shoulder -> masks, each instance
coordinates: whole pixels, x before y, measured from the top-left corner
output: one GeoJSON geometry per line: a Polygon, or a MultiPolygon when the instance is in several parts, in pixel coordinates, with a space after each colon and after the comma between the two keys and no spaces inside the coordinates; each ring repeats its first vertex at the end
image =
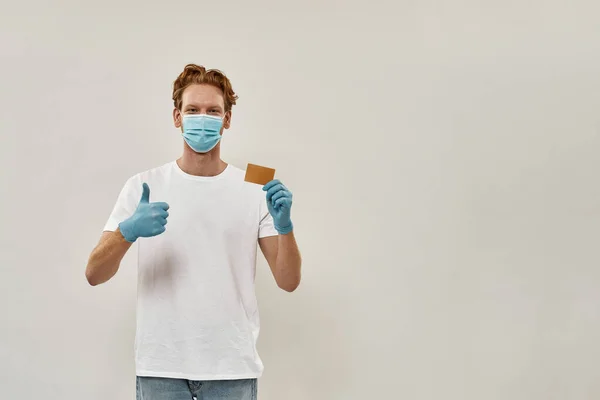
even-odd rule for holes
{"type": "Polygon", "coordinates": [[[164,179],[173,169],[175,161],[172,161],[157,167],[136,174],[133,178],[144,180],[149,180],[164,179]]]}
{"type": "Polygon", "coordinates": [[[143,171],[136,174],[128,178],[125,184],[125,188],[136,193],[139,191],[141,193],[143,183],[147,183],[149,184],[158,183],[165,179],[165,178],[169,173],[173,166],[173,162],[169,162],[160,166],[143,171]]]}
{"type": "Polygon", "coordinates": [[[261,185],[245,181],[246,170],[229,164],[228,169],[228,175],[230,182],[240,186],[242,191],[243,191],[244,195],[260,200],[264,195],[261,185]]]}
{"type": "Polygon", "coordinates": [[[242,181],[245,175],[245,170],[238,167],[232,164],[228,164],[227,167],[227,174],[237,180],[238,178],[242,178],[242,181]]]}

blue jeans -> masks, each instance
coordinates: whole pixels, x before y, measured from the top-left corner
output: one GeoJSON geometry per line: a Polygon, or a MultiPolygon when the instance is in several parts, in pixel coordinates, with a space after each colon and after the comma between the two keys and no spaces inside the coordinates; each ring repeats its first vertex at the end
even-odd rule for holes
{"type": "Polygon", "coordinates": [[[160,378],[150,377],[136,377],[136,388],[137,400],[190,400],[194,399],[201,400],[257,400],[257,379],[229,380],[201,381],[191,381],[183,379],[160,378]]]}

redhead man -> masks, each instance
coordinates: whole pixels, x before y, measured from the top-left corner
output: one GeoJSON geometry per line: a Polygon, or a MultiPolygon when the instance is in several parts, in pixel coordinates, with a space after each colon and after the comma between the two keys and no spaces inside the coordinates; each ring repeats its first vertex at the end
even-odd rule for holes
{"type": "Polygon", "coordinates": [[[221,160],[220,140],[224,130],[229,128],[237,98],[229,80],[222,72],[191,64],[186,66],[174,83],[173,94],[174,107],[173,114],[174,125],[182,131],[183,153],[177,160],[131,177],[124,185],[98,244],[92,252],[86,270],[86,279],[93,286],[106,282],[115,275],[124,256],[134,242],[138,242],[138,290],[135,350],[137,398],[141,400],[190,400],[194,398],[209,400],[248,400],[256,398],[258,380],[264,368],[256,349],[259,321],[254,285],[256,257],[260,247],[280,288],[291,293],[299,286],[301,274],[301,259],[290,217],[292,194],[280,181],[274,179],[263,187],[244,181],[244,171],[221,160]]]}

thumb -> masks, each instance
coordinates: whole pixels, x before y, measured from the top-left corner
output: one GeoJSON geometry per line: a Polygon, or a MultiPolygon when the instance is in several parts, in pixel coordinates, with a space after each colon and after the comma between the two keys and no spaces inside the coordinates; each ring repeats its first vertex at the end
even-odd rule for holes
{"type": "Polygon", "coordinates": [[[140,203],[149,203],[150,191],[149,187],[147,183],[143,183],[143,191],[140,203]]]}

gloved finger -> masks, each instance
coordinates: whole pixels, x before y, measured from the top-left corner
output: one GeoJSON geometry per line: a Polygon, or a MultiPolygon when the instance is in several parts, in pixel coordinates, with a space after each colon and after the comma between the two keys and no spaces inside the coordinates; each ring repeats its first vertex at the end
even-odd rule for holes
{"type": "Polygon", "coordinates": [[[165,226],[161,226],[154,229],[153,232],[155,236],[160,234],[164,232],[165,232],[166,229],[165,226]]]}
{"type": "Polygon", "coordinates": [[[156,207],[161,208],[166,211],[167,210],[169,209],[169,205],[165,202],[156,202],[151,204],[155,206],[156,207]]]}
{"type": "Polygon", "coordinates": [[[282,207],[287,207],[287,208],[291,207],[292,202],[290,198],[286,197],[281,197],[283,198],[279,198],[274,204],[275,208],[278,209],[282,207]]]}
{"type": "Polygon", "coordinates": [[[274,186],[281,183],[278,179],[273,179],[275,180],[272,180],[263,186],[263,190],[266,191],[267,191],[273,187],[274,186]]]}
{"type": "Polygon", "coordinates": [[[277,192],[281,190],[285,190],[285,188],[282,184],[278,184],[273,186],[267,191],[267,198],[270,202],[272,197],[276,192],[277,192]]]}
{"type": "Polygon", "coordinates": [[[291,193],[289,191],[285,190],[281,190],[277,192],[272,196],[270,201],[273,203],[274,202],[278,199],[282,197],[290,197],[291,193]]]}
{"type": "Polygon", "coordinates": [[[143,183],[143,187],[142,185],[143,190],[142,195],[140,201],[140,203],[149,203],[150,191],[149,187],[147,183],[143,183]]]}
{"type": "Polygon", "coordinates": [[[163,226],[167,224],[167,219],[165,218],[159,218],[158,220],[161,225],[163,226]]]}
{"type": "Polygon", "coordinates": [[[169,213],[163,209],[161,208],[157,210],[155,215],[156,215],[163,218],[167,218],[169,215],[169,213]]]}

